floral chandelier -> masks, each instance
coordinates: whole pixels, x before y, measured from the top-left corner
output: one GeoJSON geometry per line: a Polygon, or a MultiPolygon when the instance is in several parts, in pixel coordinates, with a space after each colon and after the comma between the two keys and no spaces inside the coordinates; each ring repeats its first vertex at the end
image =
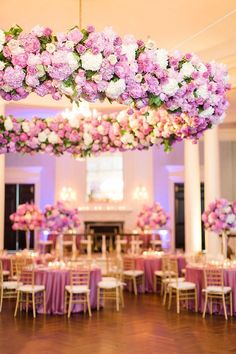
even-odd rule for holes
{"type": "Polygon", "coordinates": [[[96,33],[91,25],[81,30],[76,26],[67,33],[53,34],[51,29],[37,26],[29,33],[24,33],[18,25],[7,31],[0,31],[0,96],[7,101],[25,99],[31,92],[43,97],[50,94],[56,101],[65,96],[72,102],[80,103],[81,99],[91,102],[102,101],[116,102],[130,107],[125,113],[107,116],[80,117],[76,124],[60,116],[51,120],[35,119],[29,122],[7,117],[1,117],[0,152],[17,151],[23,152],[46,151],[58,154],[68,151],[76,155],[84,156],[92,152],[112,150],[142,149],[154,144],[164,143],[166,150],[176,141],[190,138],[196,141],[203,131],[222,121],[227,105],[226,92],[230,87],[225,66],[214,62],[204,63],[195,55],[177,52],[169,53],[163,49],[159,49],[153,41],[149,40],[145,43],[130,36],[119,37],[110,27],[96,33]]]}

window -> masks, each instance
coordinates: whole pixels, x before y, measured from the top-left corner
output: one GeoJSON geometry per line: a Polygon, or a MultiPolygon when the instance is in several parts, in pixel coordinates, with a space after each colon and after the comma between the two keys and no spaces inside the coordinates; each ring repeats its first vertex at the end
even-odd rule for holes
{"type": "Polygon", "coordinates": [[[113,153],[109,154],[104,154],[101,156],[87,158],[87,184],[86,189],[87,197],[88,201],[95,202],[100,202],[119,201],[123,200],[123,190],[124,186],[123,177],[123,157],[121,153],[113,153]]]}

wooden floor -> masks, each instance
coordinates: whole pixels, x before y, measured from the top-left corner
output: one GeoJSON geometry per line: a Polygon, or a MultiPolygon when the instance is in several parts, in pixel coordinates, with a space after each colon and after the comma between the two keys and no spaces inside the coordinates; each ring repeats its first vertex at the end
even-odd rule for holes
{"type": "Polygon", "coordinates": [[[204,320],[201,315],[185,311],[177,315],[174,310],[169,311],[161,305],[160,298],[154,295],[140,295],[136,298],[131,294],[125,293],[126,308],[118,313],[111,307],[107,307],[99,312],[93,311],[92,319],[83,314],[74,314],[69,321],[65,316],[48,316],[40,315],[34,320],[31,313],[27,315],[23,312],[15,319],[13,315],[13,304],[5,301],[0,318],[0,354],[102,354],[160,354],[217,354],[236,353],[236,318],[225,321],[222,316],[209,316],[204,320]]]}

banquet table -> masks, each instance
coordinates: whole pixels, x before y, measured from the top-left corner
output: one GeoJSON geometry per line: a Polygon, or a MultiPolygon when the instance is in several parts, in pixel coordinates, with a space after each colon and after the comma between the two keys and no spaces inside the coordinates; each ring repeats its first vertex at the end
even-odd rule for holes
{"type": "MultiPolygon", "coordinates": [[[[200,264],[189,264],[186,268],[186,273],[185,277],[186,281],[194,282],[195,283],[197,287],[198,303],[199,311],[203,313],[204,301],[204,294],[202,294],[202,289],[204,289],[204,266],[200,264]]],[[[233,268],[225,268],[224,271],[224,284],[225,286],[229,286],[232,288],[233,296],[233,313],[236,314],[236,267],[231,267],[233,268]]],[[[222,305],[221,308],[214,308],[215,312],[222,312],[222,305]]]]}
{"type": "MultiPolygon", "coordinates": [[[[135,262],[135,269],[138,270],[142,270],[144,271],[145,281],[145,292],[154,292],[154,272],[158,270],[161,270],[162,266],[162,258],[161,256],[149,255],[140,255],[139,256],[135,256],[131,257],[134,258],[135,262]]],[[[181,274],[182,269],[184,269],[186,265],[186,261],[184,255],[174,255],[170,257],[176,257],[178,261],[179,276],[181,274]]],[[[139,285],[138,291],[141,292],[144,290],[139,285]]]]}
{"type": "MultiPolygon", "coordinates": [[[[53,269],[49,267],[38,266],[35,270],[35,285],[45,285],[46,293],[46,314],[57,314],[59,315],[64,314],[64,296],[65,286],[70,284],[70,270],[65,268],[66,269],[53,269]]],[[[97,267],[90,270],[90,298],[91,308],[96,308],[97,304],[97,285],[101,278],[101,269],[97,267]]],[[[82,304],[77,304],[72,306],[72,312],[78,312],[83,310],[82,304]]],[[[42,305],[38,310],[39,313],[43,313],[42,305]]]]}

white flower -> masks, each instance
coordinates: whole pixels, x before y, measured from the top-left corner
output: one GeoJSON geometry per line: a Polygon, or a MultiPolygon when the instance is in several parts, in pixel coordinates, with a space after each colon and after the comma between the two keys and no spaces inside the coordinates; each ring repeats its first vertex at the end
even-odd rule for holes
{"type": "Polygon", "coordinates": [[[87,52],[81,55],[81,58],[82,66],[85,70],[98,71],[100,68],[102,64],[103,58],[101,53],[95,54],[90,53],[92,52],[87,51],[87,52]]]}
{"type": "Polygon", "coordinates": [[[121,142],[125,144],[132,144],[134,140],[134,136],[130,133],[125,133],[121,138],[121,142]]]}
{"type": "Polygon", "coordinates": [[[7,85],[4,85],[0,88],[6,92],[11,92],[12,90],[12,88],[11,87],[7,85]]]}
{"type": "Polygon", "coordinates": [[[147,119],[147,122],[151,125],[155,125],[156,124],[156,120],[155,116],[151,110],[149,113],[149,114],[146,119],[147,119]]]}
{"type": "Polygon", "coordinates": [[[3,44],[5,43],[5,34],[1,29],[0,31],[0,50],[1,52],[3,48],[3,44]]]}
{"type": "Polygon", "coordinates": [[[75,71],[78,67],[79,65],[75,55],[73,54],[75,53],[70,52],[68,53],[67,54],[67,62],[69,65],[72,71],[75,71]]]}
{"type": "Polygon", "coordinates": [[[93,81],[97,83],[99,83],[102,79],[102,75],[98,74],[96,74],[92,76],[93,81]]]}
{"type": "Polygon", "coordinates": [[[189,62],[187,62],[183,64],[181,69],[180,72],[184,77],[190,77],[195,70],[194,66],[189,62]]]}
{"type": "Polygon", "coordinates": [[[16,55],[24,53],[24,49],[20,47],[20,42],[19,40],[11,39],[8,43],[7,45],[11,53],[11,54],[16,55]]]}
{"type": "Polygon", "coordinates": [[[230,213],[231,209],[230,206],[226,206],[228,207],[223,208],[223,212],[226,214],[230,213]]]}
{"type": "Polygon", "coordinates": [[[71,127],[74,128],[79,128],[80,124],[80,119],[79,121],[78,117],[74,116],[73,117],[71,116],[68,120],[71,127]]]}
{"type": "Polygon", "coordinates": [[[170,78],[168,82],[162,87],[163,93],[164,93],[169,96],[173,96],[178,90],[179,89],[178,82],[178,81],[172,78],[170,78]]]}
{"type": "Polygon", "coordinates": [[[134,130],[139,128],[139,124],[138,120],[134,118],[131,116],[129,118],[129,123],[130,127],[134,130]]]}
{"type": "Polygon", "coordinates": [[[136,74],[135,77],[135,81],[140,83],[141,82],[143,78],[142,74],[138,73],[140,74],[136,74]]]}
{"type": "Polygon", "coordinates": [[[210,107],[200,113],[199,116],[202,118],[207,118],[211,117],[214,113],[214,111],[213,107],[210,107]]]}
{"type": "Polygon", "coordinates": [[[207,90],[207,85],[203,85],[199,87],[196,92],[199,98],[200,96],[201,98],[206,99],[209,95],[208,88],[207,90]]]}
{"type": "Polygon", "coordinates": [[[67,40],[65,44],[66,48],[69,49],[73,49],[74,47],[74,42],[69,40],[67,40]]]}
{"type": "Polygon", "coordinates": [[[44,27],[39,25],[37,25],[33,27],[32,32],[33,33],[38,37],[42,37],[44,34],[44,27]]]}
{"type": "Polygon", "coordinates": [[[117,59],[116,55],[112,54],[111,54],[107,57],[109,58],[107,58],[111,65],[115,65],[117,63],[117,59]]]}
{"type": "Polygon", "coordinates": [[[92,136],[90,136],[92,135],[88,133],[84,133],[83,136],[85,145],[88,146],[92,144],[93,140],[92,136]]]}
{"type": "Polygon", "coordinates": [[[125,81],[124,79],[120,79],[115,82],[114,81],[110,81],[106,90],[106,96],[112,99],[116,99],[124,92],[126,87],[125,81]]]}
{"type": "Polygon", "coordinates": [[[0,70],[3,70],[5,66],[5,63],[2,61],[0,61],[0,70]]]}
{"type": "Polygon", "coordinates": [[[55,52],[56,48],[55,44],[51,43],[47,43],[46,48],[47,52],[51,53],[55,52]]]}
{"type": "Polygon", "coordinates": [[[22,125],[22,130],[26,133],[28,133],[30,131],[30,127],[29,122],[23,122],[22,125]]]}
{"type": "Polygon", "coordinates": [[[38,65],[37,66],[37,77],[39,78],[44,76],[45,74],[44,66],[40,64],[38,65]]]}
{"type": "Polygon", "coordinates": [[[72,87],[68,86],[66,86],[62,83],[60,86],[60,91],[65,94],[71,96],[72,96],[74,92],[72,87]]]}
{"type": "Polygon", "coordinates": [[[168,52],[164,49],[159,49],[155,51],[155,63],[159,65],[162,69],[166,69],[168,64],[168,52]]]}
{"type": "Polygon", "coordinates": [[[202,63],[200,63],[198,67],[198,71],[201,73],[203,73],[207,71],[207,70],[206,66],[202,63]]]}
{"type": "Polygon", "coordinates": [[[152,50],[150,49],[155,49],[156,47],[156,42],[151,39],[148,39],[148,40],[145,45],[146,48],[152,50]]]}
{"type": "Polygon", "coordinates": [[[231,224],[233,224],[235,222],[236,218],[234,214],[229,214],[226,219],[226,223],[231,224]]]}
{"type": "Polygon", "coordinates": [[[42,62],[40,57],[39,55],[35,55],[31,53],[30,53],[27,60],[27,64],[30,66],[41,65],[42,62]]]}
{"type": "Polygon", "coordinates": [[[48,135],[48,139],[49,143],[53,144],[57,144],[59,140],[59,138],[57,134],[53,131],[48,135]]]}
{"type": "Polygon", "coordinates": [[[0,43],[2,46],[5,42],[5,38],[6,39],[4,31],[0,30],[0,43]]]}
{"type": "Polygon", "coordinates": [[[9,131],[13,129],[13,123],[11,118],[9,117],[7,117],[4,123],[4,126],[7,131],[9,131]]]}
{"type": "Polygon", "coordinates": [[[122,54],[126,55],[127,58],[129,62],[131,62],[135,60],[135,57],[136,51],[138,48],[138,47],[137,43],[132,43],[130,44],[122,44],[122,54]]]}
{"type": "Polygon", "coordinates": [[[46,141],[47,139],[47,134],[43,131],[38,134],[38,139],[40,143],[42,143],[46,141]]]}
{"type": "Polygon", "coordinates": [[[101,125],[100,124],[97,128],[98,133],[102,135],[104,135],[105,131],[103,126],[101,125]]]}

